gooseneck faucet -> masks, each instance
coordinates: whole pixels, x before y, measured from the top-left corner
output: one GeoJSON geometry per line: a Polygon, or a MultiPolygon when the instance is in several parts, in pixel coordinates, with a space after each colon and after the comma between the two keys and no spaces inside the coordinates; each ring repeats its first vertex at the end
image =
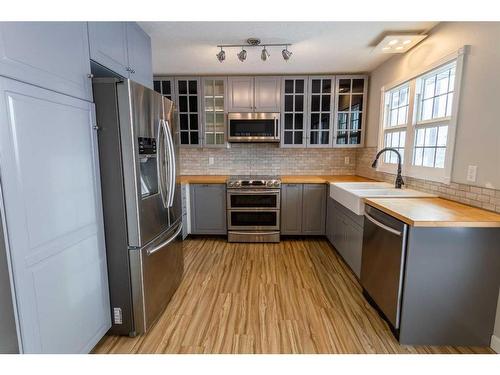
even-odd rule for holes
{"type": "Polygon", "coordinates": [[[372,164],[372,168],[376,168],[378,160],[381,154],[387,151],[391,151],[396,153],[398,160],[397,176],[395,182],[395,188],[400,190],[403,184],[404,186],[404,182],[401,173],[402,168],[401,165],[401,155],[398,150],[394,148],[387,147],[382,149],[377,153],[377,154],[372,164]]]}

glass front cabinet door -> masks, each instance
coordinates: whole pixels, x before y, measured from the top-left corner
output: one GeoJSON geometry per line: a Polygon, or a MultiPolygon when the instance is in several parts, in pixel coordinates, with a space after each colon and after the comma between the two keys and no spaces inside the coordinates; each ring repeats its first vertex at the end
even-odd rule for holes
{"type": "Polygon", "coordinates": [[[155,77],[153,82],[154,90],[159,93],[161,94],[168,99],[172,101],[175,101],[174,89],[174,79],[170,77],[155,77]]]}
{"type": "Polygon", "coordinates": [[[282,84],[281,113],[281,147],[306,147],[307,102],[307,87],[308,81],[307,77],[283,77],[282,84]]]}
{"type": "Polygon", "coordinates": [[[307,147],[332,147],[333,119],[333,112],[334,108],[333,103],[335,79],[333,76],[311,76],[308,83],[309,93],[309,119],[307,147]]]}
{"type": "Polygon", "coordinates": [[[206,77],[202,79],[203,103],[203,136],[204,140],[203,144],[206,146],[217,146],[221,147],[225,145],[225,140],[226,118],[225,114],[226,102],[226,78],[222,77],[206,77]]]}
{"type": "Polygon", "coordinates": [[[367,84],[367,76],[337,76],[336,81],[336,99],[335,134],[335,146],[340,147],[358,147],[363,145],[364,138],[365,118],[364,114],[366,110],[367,84]]]}
{"type": "Polygon", "coordinates": [[[200,91],[200,78],[177,78],[175,81],[177,102],[176,103],[178,118],[178,122],[180,137],[180,144],[183,146],[191,145],[192,146],[198,146],[201,144],[200,139],[201,138],[200,129],[201,120],[200,117],[200,103],[198,99],[200,91]]]}

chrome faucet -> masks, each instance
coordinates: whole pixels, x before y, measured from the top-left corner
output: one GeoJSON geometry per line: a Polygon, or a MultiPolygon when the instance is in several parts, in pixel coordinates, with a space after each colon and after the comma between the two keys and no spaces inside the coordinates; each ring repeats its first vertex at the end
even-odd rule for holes
{"type": "Polygon", "coordinates": [[[404,182],[401,173],[401,155],[398,150],[394,148],[387,147],[382,149],[377,153],[377,154],[372,164],[372,168],[376,168],[378,160],[381,154],[387,151],[391,151],[396,153],[398,160],[397,176],[395,182],[395,188],[400,190],[403,184],[404,186],[404,182]]]}

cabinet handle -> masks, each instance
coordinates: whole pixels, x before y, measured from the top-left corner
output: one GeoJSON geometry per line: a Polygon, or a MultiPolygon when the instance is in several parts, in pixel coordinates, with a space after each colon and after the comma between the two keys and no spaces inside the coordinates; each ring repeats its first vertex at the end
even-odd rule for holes
{"type": "Polygon", "coordinates": [[[131,68],[130,67],[126,67],[126,71],[131,72],[131,68]]]}
{"type": "Polygon", "coordinates": [[[136,73],[134,69],[130,69],[132,70],[130,71],[133,75],[134,74],[136,73]]]}

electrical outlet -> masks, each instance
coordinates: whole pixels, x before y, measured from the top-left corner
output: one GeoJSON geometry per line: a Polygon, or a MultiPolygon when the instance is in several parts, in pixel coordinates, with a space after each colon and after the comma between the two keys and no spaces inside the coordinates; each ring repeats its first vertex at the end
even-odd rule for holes
{"type": "Polygon", "coordinates": [[[350,159],[347,155],[344,159],[344,163],[345,165],[349,165],[350,161],[350,159]]]}
{"type": "Polygon", "coordinates": [[[208,160],[208,165],[214,165],[215,163],[214,157],[209,157],[208,160]]]}
{"type": "Polygon", "coordinates": [[[467,181],[472,182],[476,182],[477,174],[477,166],[470,165],[468,166],[467,177],[467,181]]]}

